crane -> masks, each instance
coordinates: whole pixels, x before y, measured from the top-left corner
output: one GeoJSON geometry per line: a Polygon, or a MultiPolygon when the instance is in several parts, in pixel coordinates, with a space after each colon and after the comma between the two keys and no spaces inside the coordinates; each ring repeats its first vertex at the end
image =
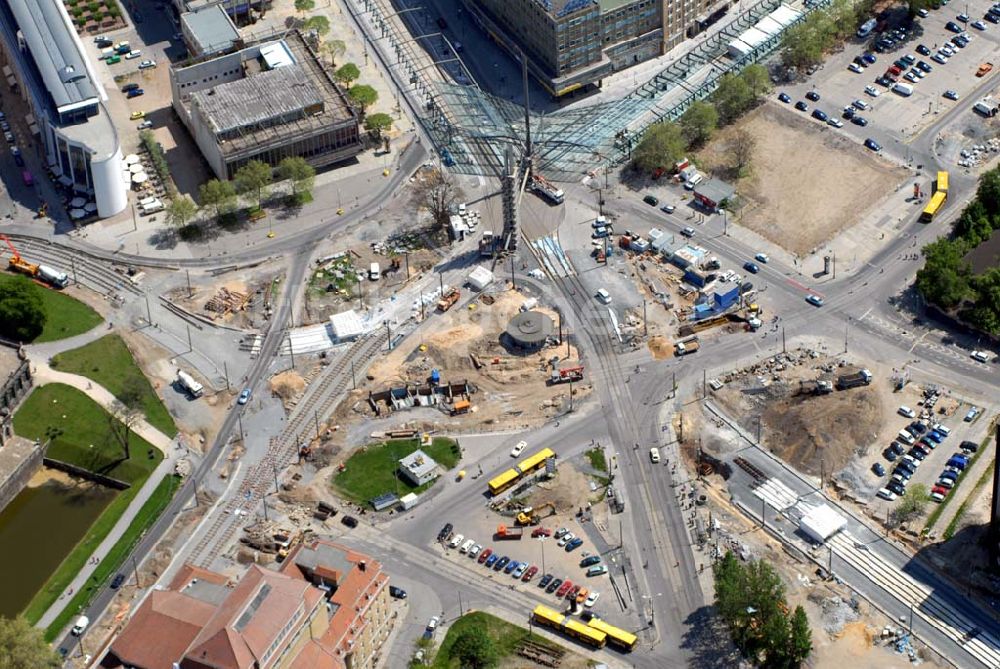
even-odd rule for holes
{"type": "Polygon", "coordinates": [[[11,251],[12,255],[9,262],[8,266],[10,270],[24,274],[30,277],[35,277],[38,273],[39,268],[37,264],[30,263],[23,259],[8,237],[4,235],[0,235],[11,251]]]}

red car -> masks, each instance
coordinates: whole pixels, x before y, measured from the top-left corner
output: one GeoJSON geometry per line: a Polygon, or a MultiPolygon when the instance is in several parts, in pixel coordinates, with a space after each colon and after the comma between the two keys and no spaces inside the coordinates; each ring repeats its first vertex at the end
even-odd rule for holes
{"type": "Polygon", "coordinates": [[[479,555],[477,559],[479,563],[484,563],[488,557],[492,554],[492,548],[485,548],[479,555]]]}
{"type": "Polygon", "coordinates": [[[939,494],[943,496],[947,496],[950,491],[943,486],[937,485],[932,488],[931,492],[939,494]]]}
{"type": "Polygon", "coordinates": [[[574,587],[573,583],[569,580],[566,580],[559,588],[555,593],[558,598],[564,598],[570,589],[574,587]]]}
{"type": "Polygon", "coordinates": [[[581,587],[580,585],[575,585],[566,595],[566,599],[571,600],[575,600],[577,596],[580,591],[581,587]]]}
{"type": "Polygon", "coordinates": [[[532,565],[524,574],[522,577],[522,582],[529,582],[535,575],[538,571],[538,567],[532,565]]]}
{"type": "Polygon", "coordinates": [[[531,538],[546,537],[550,537],[552,534],[552,530],[544,527],[538,527],[533,530],[531,534],[531,538]]]}

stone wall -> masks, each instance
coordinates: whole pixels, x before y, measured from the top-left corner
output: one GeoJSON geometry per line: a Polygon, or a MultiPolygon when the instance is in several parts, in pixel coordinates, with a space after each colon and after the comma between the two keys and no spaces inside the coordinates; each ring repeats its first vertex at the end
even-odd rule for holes
{"type": "Polygon", "coordinates": [[[43,459],[43,448],[41,444],[18,437],[12,437],[0,451],[0,512],[17,496],[35,473],[42,467],[43,459]]]}
{"type": "Polygon", "coordinates": [[[19,346],[0,339],[0,345],[17,350],[17,362],[0,389],[0,447],[4,446],[13,434],[12,419],[18,405],[29,392],[33,384],[29,362],[21,357],[21,352],[19,346]]]}

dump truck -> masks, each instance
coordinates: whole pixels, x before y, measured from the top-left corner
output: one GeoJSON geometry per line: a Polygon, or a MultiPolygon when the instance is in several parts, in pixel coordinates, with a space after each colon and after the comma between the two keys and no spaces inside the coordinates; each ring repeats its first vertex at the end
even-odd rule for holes
{"type": "Polygon", "coordinates": [[[198,382],[189,374],[182,370],[178,370],[177,377],[177,382],[194,398],[200,398],[203,394],[203,386],[198,382]]]}
{"type": "Polygon", "coordinates": [[[867,369],[862,369],[854,373],[842,375],[837,378],[836,383],[837,390],[844,390],[870,384],[873,378],[871,372],[867,369]]]}
{"type": "Polygon", "coordinates": [[[443,313],[447,311],[459,301],[461,294],[460,290],[456,288],[450,288],[437,303],[437,310],[443,313]]]}
{"type": "Polygon", "coordinates": [[[519,540],[523,537],[524,529],[520,527],[509,526],[501,524],[497,528],[495,539],[500,540],[519,540]]]}
{"type": "Polygon", "coordinates": [[[677,356],[681,356],[693,353],[699,350],[700,344],[697,339],[686,341],[680,341],[675,344],[675,351],[677,356]]]}

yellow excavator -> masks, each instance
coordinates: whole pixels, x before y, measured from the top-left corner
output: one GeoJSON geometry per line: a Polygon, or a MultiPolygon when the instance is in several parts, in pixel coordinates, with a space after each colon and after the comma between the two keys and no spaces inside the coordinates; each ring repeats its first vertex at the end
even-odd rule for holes
{"type": "Polygon", "coordinates": [[[521,526],[538,525],[543,518],[557,514],[554,504],[550,503],[545,503],[536,508],[532,507],[526,507],[519,512],[516,518],[516,523],[521,526]],[[547,509],[550,512],[543,516],[542,512],[547,509]]]}

